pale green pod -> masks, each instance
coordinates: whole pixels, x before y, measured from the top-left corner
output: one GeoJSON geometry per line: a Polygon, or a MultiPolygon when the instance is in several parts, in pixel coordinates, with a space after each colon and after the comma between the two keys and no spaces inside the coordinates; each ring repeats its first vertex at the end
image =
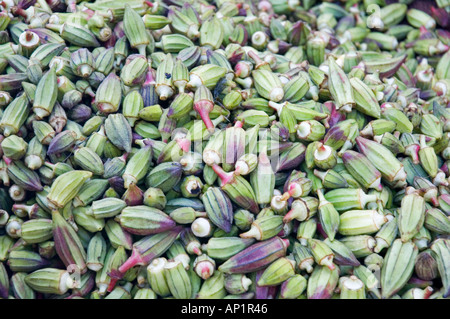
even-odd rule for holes
{"type": "Polygon", "coordinates": [[[56,208],[62,208],[74,198],[77,194],[85,182],[92,176],[92,172],[86,171],[74,170],[63,174],[57,177],[53,183],[47,196],[48,201],[56,208]]]}
{"type": "Polygon", "coordinates": [[[404,197],[401,202],[401,206],[398,211],[399,212],[398,221],[398,226],[402,241],[406,242],[412,239],[419,231],[422,227],[424,223],[425,217],[425,201],[421,195],[415,194],[409,194],[404,197]]]}
{"type": "Polygon", "coordinates": [[[403,243],[400,239],[396,239],[387,252],[385,258],[381,271],[381,278],[382,298],[390,298],[404,286],[411,276],[414,269],[415,259],[418,254],[418,249],[416,245],[410,241],[403,243]]]}
{"type": "Polygon", "coordinates": [[[371,234],[377,232],[381,227],[387,220],[386,217],[375,210],[351,210],[347,211],[340,215],[340,222],[338,231],[343,235],[362,235],[371,234]]]}
{"type": "Polygon", "coordinates": [[[170,291],[173,297],[177,299],[187,299],[191,297],[191,292],[192,288],[189,276],[183,265],[180,261],[170,261],[165,264],[164,269],[164,274],[170,291]]]}

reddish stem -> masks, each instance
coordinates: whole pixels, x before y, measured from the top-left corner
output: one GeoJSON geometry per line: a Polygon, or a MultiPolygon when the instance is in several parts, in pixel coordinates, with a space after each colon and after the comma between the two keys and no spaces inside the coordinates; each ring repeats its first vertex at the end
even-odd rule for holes
{"type": "Polygon", "coordinates": [[[420,26],[419,30],[420,32],[420,34],[424,34],[424,33],[428,32],[428,29],[424,26],[420,26]]]}
{"type": "Polygon", "coordinates": [[[118,280],[118,278],[111,278],[110,282],[108,286],[107,291],[110,292],[113,290],[118,280]]]}
{"type": "Polygon", "coordinates": [[[179,138],[181,139],[177,139],[176,141],[179,146],[184,152],[188,152],[190,149],[191,143],[189,139],[185,138],[179,138]]]}
{"type": "Polygon", "coordinates": [[[96,12],[92,10],[87,8],[83,8],[83,10],[82,11],[87,14],[89,19],[93,17],[95,13],[96,12]]]}
{"type": "Polygon", "coordinates": [[[129,155],[129,153],[125,153],[120,157],[125,161],[126,161],[129,155]]]}
{"type": "Polygon", "coordinates": [[[5,163],[9,166],[13,161],[11,159],[6,157],[7,156],[3,156],[3,159],[5,163]]]}
{"type": "Polygon", "coordinates": [[[439,206],[439,202],[437,198],[438,197],[434,197],[430,199],[432,203],[435,207],[438,207],[439,206]]]}
{"type": "Polygon", "coordinates": [[[209,114],[212,110],[214,106],[212,102],[207,100],[199,100],[201,101],[197,101],[194,105],[194,108],[198,113],[200,116],[206,127],[209,131],[214,130],[214,125],[209,116],[209,114]]]}
{"type": "Polygon", "coordinates": [[[424,299],[429,299],[433,292],[433,289],[431,287],[427,287],[425,292],[424,295],[424,299]]]}
{"type": "Polygon", "coordinates": [[[199,256],[203,253],[201,251],[200,248],[196,247],[195,247],[191,250],[195,253],[193,254],[195,254],[199,256]]]}
{"type": "Polygon", "coordinates": [[[223,170],[219,165],[213,163],[212,168],[214,171],[218,176],[221,181],[221,186],[223,186],[230,183],[233,179],[234,175],[232,172],[228,173],[223,170]]]}
{"type": "Polygon", "coordinates": [[[420,162],[418,153],[420,149],[420,146],[418,145],[413,146],[409,147],[414,150],[410,153],[410,155],[414,164],[419,164],[419,162],[420,162]]]}
{"type": "Polygon", "coordinates": [[[156,82],[153,75],[152,69],[150,66],[146,76],[146,79],[143,85],[148,85],[146,86],[151,85],[156,83],[156,82]]]}
{"type": "Polygon", "coordinates": [[[294,193],[296,189],[296,187],[294,183],[293,183],[289,185],[287,193],[291,196],[293,196],[294,193]]]}
{"type": "Polygon", "coordinates": [[[291,209],[283,218],[283,222],[286,223],[288,223],[293,219],[292,216],[294,214],[295,210],[293,209],[291,209]]]}
{"type": "Polygon", "coordinates": [[[16,6],[11,8],[11,13],[13,13],[15,15],[19,15],[27,20],[28,16],[25,10],[16,6]]]}
{"type": "Polygon", "coordinates": [[[250,50],[247,54],[250,58],[254,60],[254,62],[258,65],[264,62],[254,51],[250,50]]]}
{"type": "Polygon", "coordinates": [[[144,264],[144,261],[142,257],[136,250],[133,250],[132,254],[122,266],[120,266],[118,270],[122,273],[125,273],[130,269],[135,266],[139,264],[144,264]]]}

